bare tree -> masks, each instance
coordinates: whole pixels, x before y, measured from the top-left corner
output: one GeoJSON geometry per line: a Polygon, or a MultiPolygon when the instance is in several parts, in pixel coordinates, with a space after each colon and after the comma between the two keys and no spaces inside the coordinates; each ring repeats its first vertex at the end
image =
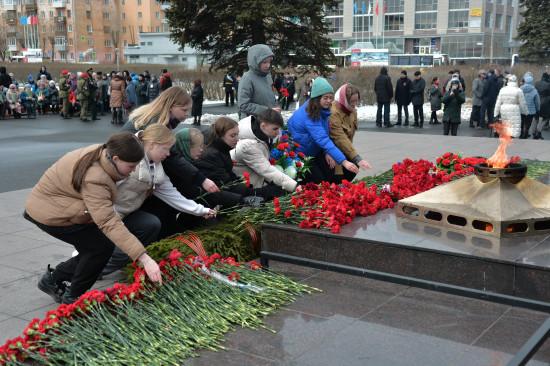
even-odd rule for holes
{"type": "Polygon", "coordinates": [[[0,57],[2,61],[5,61],[6,57],[7,45],[7,41],[6,36],[2,37],[1,35],[0,37],[0,57]]]}
{"type": "MultiPolygon", "coordinates": [[[[112,43],[115,50],[115,60],[112,62],[116,62],[118,63],[119,52],[118,48],[120,40],[120,32],[117,27],[117,29],[116,30],[112,30],[111,33],[112,43]]],[[[118,71],[118,67],[117,65],[117,69],[118,71]]]]}
{"type": "Polygon", "coordinates": [[[51,45],[51,62],[53,62],[55,58],[55,36],[54,34],[50,34],[48,37],[48,39],[51,45]]]}

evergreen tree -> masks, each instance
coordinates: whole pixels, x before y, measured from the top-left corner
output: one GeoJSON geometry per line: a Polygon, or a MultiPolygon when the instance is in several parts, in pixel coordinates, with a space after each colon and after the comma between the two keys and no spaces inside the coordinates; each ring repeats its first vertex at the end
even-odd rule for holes
{"type": "Polygon", "coordinates": [[[519,48],[519,55],[520,59],[529,62],[541,63],[546,60],[550,51],[550,20],[550,0],[520,0],[519,5],[523,6],[527,9],[521,13],[524,19],[518,26],[518,34],[517,39],[525,43],[519,48]]]}
{"type": "Polygon", "coordinates": [[[171,7],[164,13],[172,30],[170,38],[182,47],[189,45],[210,54],[211,68],[231,71],[236,74],[241,74],[248,69],[247,60],[248,48],[256,44],[266,44],[271,47],[275,56],[274,64],[284,67],[302,65],[325,73],[329,71],[327,65],[334,64],[334,57],[330,49],[331,42],[328,36],[328,24],[324,19],[324,9],[331,9],[338,6],[340,0],[273,0],[269,1],[253,0],[172,0],[171,7]]]}

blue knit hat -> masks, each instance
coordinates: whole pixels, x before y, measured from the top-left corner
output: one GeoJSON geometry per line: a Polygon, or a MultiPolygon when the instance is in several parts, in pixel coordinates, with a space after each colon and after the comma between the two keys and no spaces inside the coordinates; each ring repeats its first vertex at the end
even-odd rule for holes
{"type": "Polygon", "coordinates": [[[29,75],[28,78],[28,80],[33,79],[34,79],[34,76],[33,75],[29,75]]]}
{"type": "Polygon", "coordinates": [[[135,73],[131,73],[129,76],[133,78],[133,77],[137,75],[135,73]]]}
{"type": "Polygon", "coordinates": [[[311,91],[311,98],[313,98],[321,96],[328,93],[334,93],[334,91],[332,87],[328,82],[326,79],[319,77],[314,80],[313,85],[311,91]]]}

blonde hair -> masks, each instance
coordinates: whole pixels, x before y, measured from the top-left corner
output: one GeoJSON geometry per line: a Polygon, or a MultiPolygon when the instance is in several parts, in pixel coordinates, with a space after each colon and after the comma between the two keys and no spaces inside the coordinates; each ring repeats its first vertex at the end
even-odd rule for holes
{"type": "Polygon", "coordinates": [[[195,148],[204,144],[204,137],[201,131],[197,129],[193,128],[189,128],[189,132],[190,148],[195,148]]]}
{"type": "Polygon", "coordinates": [[[169,124],[170,116],[170,109],[175,106],[180,107],[190,105],[192,101],[188,93],[182,88],[178,86],[172,86],[164,91],[150,103],[142,106],[138,108],[128,117],[134,121],[134,126],[136,130],[140,130],[143,126],[147,125],[150,121],[157,118],[157,124],[167,125],[169,124]]]}
{"type": "Polygon", "coordinates": [[[139,139],[141,140],[144,145],[150,142],[154,142],[160,145],[168,145],[172,146],[175,142],[176,138],[170,129],[163,125],[159,124],[154,124],[149,126],[139,135],[139,139]]]}

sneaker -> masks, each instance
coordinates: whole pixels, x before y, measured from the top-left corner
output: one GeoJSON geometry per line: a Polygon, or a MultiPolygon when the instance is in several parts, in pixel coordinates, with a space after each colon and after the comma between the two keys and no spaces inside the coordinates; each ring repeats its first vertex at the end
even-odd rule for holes
{"type": "Polygon", "coordinates": [[[256,207],[260,205],[265,200],[261,197],[255,196],[248,196],[243,198],[243,202],[246,206],[247,205],[256,207]]]}
{"type": "Polygon", "coordinates": [[[61,303],[63,296],[65,292],[65,285],[58,286],[55,281],[52,274],[53,271],[50,267],[50,265],[48,265],[46,273],[42,277],[38,283],[38,288],[42,291],[47,294],[58,303],[61,303]]]}

